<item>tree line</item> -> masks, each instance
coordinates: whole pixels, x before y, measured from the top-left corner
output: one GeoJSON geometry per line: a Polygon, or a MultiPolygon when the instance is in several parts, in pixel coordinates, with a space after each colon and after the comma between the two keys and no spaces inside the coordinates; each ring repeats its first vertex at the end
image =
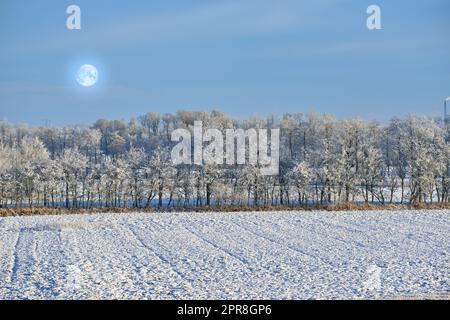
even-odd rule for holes
{"type": "Polygon", "coordinates": [[[163,114],[151,112],[130,121],[98,120],[92,126],[30,127],[0,121],[0,207],[50,207],[80,208],[107,207],[127,208],[225,206],[303,205],[356,202],[385,204],[390,203],[414,204],[426,202],[449,203],[450,177],[449,129],[438,120],[424,117],[393,118],[387,123],[357,119],[338,120],[330,115],[290,113],[278,118],[272,115],[266,118],[252,117],[242,120],[233,119],[220,112],[203,112],[179,111],[175,114],[163,114]],[[204,126],[224,131],[230,128],[251,128],[280,129],[280,163],[279,174],[274,176],[262,176],[257,165],[173,165],[169,154],[175,143],[171,141],[171,131],[180,128],[193,130],[194,121],[203,121],[204,126]]]}

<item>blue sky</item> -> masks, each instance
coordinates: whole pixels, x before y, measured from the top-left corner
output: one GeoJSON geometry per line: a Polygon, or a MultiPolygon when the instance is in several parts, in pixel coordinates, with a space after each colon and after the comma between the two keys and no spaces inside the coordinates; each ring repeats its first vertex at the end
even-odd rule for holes
{"type": "Polygon", "coordinates": [[[443,100],[450,95],[450,1],[446,0],[370,0],[316,0],[312,1],[290,0],[148,0],[118,1],[96,0],[51,1],[1,0],[0,5],[0,117],[11,122],[35,125],[90,124],[98,118],[129,119],[150,111],[173,112],[179,109],[219,110],[238,118],[249,116],[313,111],[334,114],[338,117],[358,117],[383,121],[393,116],[402,116],[408,113],[437,116],[442,113],[443,100]],[[76,70],[85,63],[95,64],[99,71],[99,82],[92,88],[82,88],[76,82],[76,70]],[[82,31],[66,30],[66,7],[71,4],[80,5],[82,12],[82,31]],[[371,4],[380,5],[382,12],[382,30],[370,31],[366,28],[366,9],[371,4]]]}

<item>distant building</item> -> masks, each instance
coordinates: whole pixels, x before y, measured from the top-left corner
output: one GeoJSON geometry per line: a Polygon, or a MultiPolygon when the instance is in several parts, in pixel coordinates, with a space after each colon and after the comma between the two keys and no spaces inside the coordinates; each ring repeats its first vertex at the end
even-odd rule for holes
{"type": "Polygon", "coordinates": [[[450,121],[450,116],[447,111],[447,102],[450,102],[450,97],[448,97],[444,102],[444,121],[445,125],[449,125],[450,121]]]}

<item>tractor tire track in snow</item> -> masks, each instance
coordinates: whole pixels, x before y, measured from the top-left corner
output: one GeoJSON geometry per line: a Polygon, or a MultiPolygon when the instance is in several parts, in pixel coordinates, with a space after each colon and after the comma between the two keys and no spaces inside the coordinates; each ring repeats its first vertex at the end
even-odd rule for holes
{"type": "Polygon", "coordinates": [[[17,278],[17,274],[20,262],[19,253],[19,247],[21,243],[22,233],[22,229],[20,229],[17,233],[16,241],[15,242],[12,255],[12,259],[10,271],[10,277],[9,282],[11,283],[15,282],[17,278]]]}
{"type": "Polygon", "coordinates": [[[127,229],[134,239],[141,247],[146,249],[150,253],[159,260],[162,264],[167,266],[173,274],[174,274],[181,280],[184,285],[188,287],[188,290],[193,290],[194,286],[192,280],[177,268],[176,264],[162,254],[158,253],[155,249],[148,245],[146,242],[138,233],[132,226],[128,225],[126,229],[127,229]]]}
{"type": "Polygon", "coordinates": [[[221,252],[225,253],[225,254],[233,259],[237,260],[240,263],[246,268],[248,268],[251,272],[251,268],[248,261],[238,255],[233,253],[232,251],[221,246],[201,235],[197,232],[196,232],[185,226],[183,226],[184,229],[193,235],[201,241],[214,248],[221,252]]]}
{"type": "Polygon", "coordinates": [[[300,254],[311,259],[320,261],[325,264],[332,265],[333,265],[331,261],[327,260],[316,255],[311,254],[304,250],[281,241],[276,240],[271,237],[260,232],[257,232],[249,228],[237,223],[238,222],[230,221],[238,227],[262,239],[266,240],[275,244],[276,245],[284,247],[298,254],[300,254]]]}
{"type": "Polygon", "coordinates": [[[26,228],[20,228],[18,231],[17,238],[12,253],[10,272],[9,286],[13,287],[18,297],[25,298],[29,298],[38,287],[37,282],[35,278],[36,274],[36,242],[35,235],[26,228]],[[19,288],[15,285],[19,283],[19,288]]]}

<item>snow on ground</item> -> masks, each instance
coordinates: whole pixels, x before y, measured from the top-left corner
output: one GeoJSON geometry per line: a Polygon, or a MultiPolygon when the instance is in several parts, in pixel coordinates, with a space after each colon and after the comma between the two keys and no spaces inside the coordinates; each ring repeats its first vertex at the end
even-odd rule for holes
{"type": "Polygon", "coordinates": [[[289,299],[430,297],[430,295],[449,294],[450,211],[367,212],[293,212],[271,213],[203,213],[113,214],[0,218],[0,299],[92,299],[96,298],[109,299],[213,299],[289,299]]]}

